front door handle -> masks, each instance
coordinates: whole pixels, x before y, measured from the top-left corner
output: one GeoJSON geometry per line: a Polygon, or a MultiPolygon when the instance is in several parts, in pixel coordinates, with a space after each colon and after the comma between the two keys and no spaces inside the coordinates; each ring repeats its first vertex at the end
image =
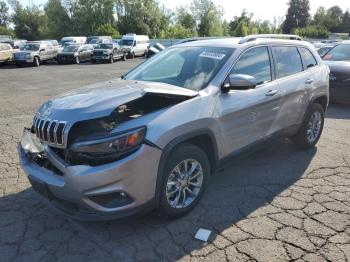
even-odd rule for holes
{"type": "Polygon", "coordinates": [[[278,90],[270,90],[264,95],[269,97],[273,96],[278,93],[278,90]]]}
{"type": "Polygon", "coordinates": [[[306,84],[311,84],[315,81],[314,80],[310,78],[306,80],[305,83],[306,84]]]}

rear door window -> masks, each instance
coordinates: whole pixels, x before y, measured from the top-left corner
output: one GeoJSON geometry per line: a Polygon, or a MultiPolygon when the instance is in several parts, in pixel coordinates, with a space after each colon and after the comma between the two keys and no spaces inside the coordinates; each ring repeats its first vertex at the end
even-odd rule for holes
{"type": "Polygon", "coordinates": [[[275,46],[273,47],[272,48],[275,62],[276,70],[276,74],[277,78],[281,78],[295,74],[303,71],[302,63],[300,55],[296,47],[288,46],[275,46]]]}
{"type": "Polygon", "coordinates": [[[317,61],[316,60],[312,54],[307,48],[301,47],[299,49],[303,62],[304,68],[305,70],[315,66],[317,65],[317,61]]]}

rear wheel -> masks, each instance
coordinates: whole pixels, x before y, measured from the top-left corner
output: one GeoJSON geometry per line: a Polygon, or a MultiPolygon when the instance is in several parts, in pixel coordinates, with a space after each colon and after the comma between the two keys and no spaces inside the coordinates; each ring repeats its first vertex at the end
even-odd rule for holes
{"type": "Polygon", "coordinates": [[[306,116],[302,125],[294,139],[295,144],[298,148],[307,149],[315,146],[321,136],[324,124],[324,110],[322,106],[318,103],[314,103],[311,107],[306,116]]]}
{"type": "Polygon", "coordinates": [[[33,66],[35,67],[39,67],[40,65],[40,61],[38,57],[34,57],[33,62],[33,66]]]}
{"type": "Polygon", "coordinates": [[[208,182],[210,175],[210,167],[208,158],[201,148],[198,147],[191,144],[183,144],[179,146],[171,153],[166,161],[165,167],[160,189],[160,205],[159,210],[161,214],[170,217],[178,217],[183,215],[192,210],[198,203],[208,182]]]}

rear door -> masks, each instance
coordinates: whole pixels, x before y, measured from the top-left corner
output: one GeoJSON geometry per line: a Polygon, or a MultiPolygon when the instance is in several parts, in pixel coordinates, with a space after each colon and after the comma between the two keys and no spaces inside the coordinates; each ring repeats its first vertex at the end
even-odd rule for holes
{"type": "Polygon", "coordinates": [[[258,141],[275,132],[276,128],[274,121],[278,112],[280,100],[279,85],[274,81],[271,57],[268,46],[258,46],[250,49],[244,52],[237,61],[230,72],[230,74],[241,74],[253,76],[257,79],[257,88],[246,90],[231,90],[230,92],[221,94],[219,99],[220,111],[220,124],[221,130],[227,141],[227,153],[243,148],[258,141]]]}
{"type": "Polygon", "coordinates": [[[278,117],[275,122],[279,125],[281,130],[300,123],[306,107],[308,103],[308,88],[312,87],[314,79],[310,70],[304,70],[300,54],[296,46],[284,46],[273,46],[272,49],[276,73],[277,82],[279,83],[281,92],[281,102],[278,117]]]}

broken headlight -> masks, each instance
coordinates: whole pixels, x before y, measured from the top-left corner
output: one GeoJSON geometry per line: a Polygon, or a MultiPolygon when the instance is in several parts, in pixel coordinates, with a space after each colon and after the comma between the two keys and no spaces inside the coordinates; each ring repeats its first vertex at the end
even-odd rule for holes
{"type": "Polygon", "coordinates": [[[78,142],[72,145],[73,146],[69,149],[68,158],[68,162],[75,164],[86,164],[95,166],[108,163],[113,162],[129,155],[137,150],[141,145],[144,139],[146,131],[146,126],[141,128],[135,129],[121,134],[117,134],[112,136],[99,139],[95,139],[92,141],[88,141],[78,142]]]}

